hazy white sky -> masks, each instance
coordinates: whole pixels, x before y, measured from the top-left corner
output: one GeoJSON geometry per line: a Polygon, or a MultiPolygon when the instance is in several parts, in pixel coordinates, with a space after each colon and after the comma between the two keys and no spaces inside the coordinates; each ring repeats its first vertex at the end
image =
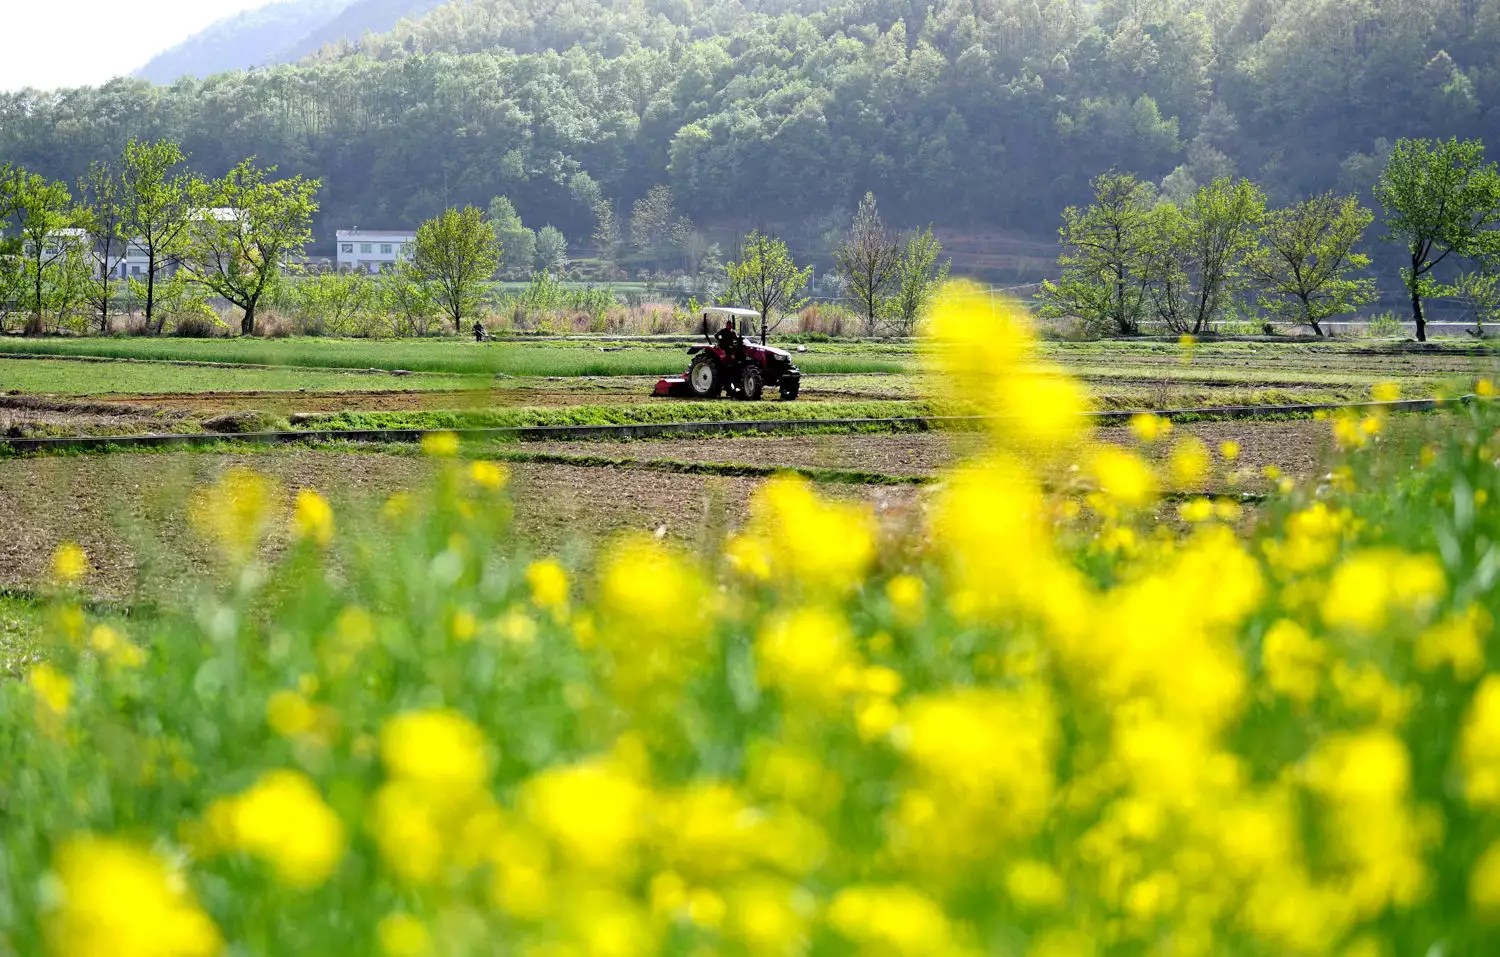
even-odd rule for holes
{"type": "Polygon", "coordinates": [[[138,69],[155,55],[226,15],[268,4],[271,0],[81,0],[0,0],[0,8],[4,13],[0,37],[0,89],[13,90],[28,86],[45,89],[67,86],[94,85],[138,69]]]}

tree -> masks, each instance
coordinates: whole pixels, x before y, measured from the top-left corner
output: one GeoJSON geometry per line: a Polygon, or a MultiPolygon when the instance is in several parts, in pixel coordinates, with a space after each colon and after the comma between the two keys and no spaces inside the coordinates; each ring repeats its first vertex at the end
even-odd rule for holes
{"type": "Polygon", "coordinates": [[[535,261],[537,236],[533,231],[525,227],[512,202],[506,196],[497,196],[490,203],[488,215],[500,248],[501,266],[507,273],[529,274],[535,261]]]}
{"type": "Polygon", "coordinates": [[[147,142],[132,140],[126,146],[123,158],[124,213],[122,225],[130,241],[143,252],[147,261],[143,292],[146,326],[159,334],[166,320],[158,308],[158,283],[161,276],[181,263],[193,218],[191,195],[194,179],[187,174],[176,172],[186,159],[178,144],[169,141],[147,142]]]}
{"type": "Polygon", "coordinates": [[[1464,273],[1457,278],[1453,285],[1453,295],[1464,306],[1467,313],[1475,322],[1473,333],[1476,337],[1483,337],[1485,324],[1500,321],[1500,274],[1486,269],[1464,273]]]}
{"type": "Polygon", "coordinates": [[[890,306],[892,328],[899,335],[910,335],[927,310],[949,273],[951,262],[937,263],[943,247],[929,228],[912,232],[905,242],[897,267],[894,280],[894,292],[890,306]]]}
{"type": "Polygon", "coordinates": [[[849,293],[863,316],[867,334],[873,334],[883,312],[900,262],[901,248],[897,239],[884,225],[878,213],[874,193],[867,192],[858,207],[851,230],[835,252],[836,269],[847,279],[849,293]]]}
{"type": "Polygon", "coordinates": [[[1058,318],[1075,317],[1090,329],[1124,335],[1137,335],[1149,302],[1149,292],[1153,279],[1153,245],[1159,237],[1155,190],[1132,175],[1109,172],[1093,180],[1095,202],[1087,208],[1067,207],[1059,234],[1064,251],[1059,260],[1061,278],[1043,282],[1041,314],[1058,318]]]}
{"type": "Polygon", "coordinates": [[[1152,277],[1151,295],[1159,317],[1174,331],[1200,334],[1219,318],[1241,288],[1245,263],[1255,244],[1255,230],[1264,215],[1265,197],[1259,187],[1249,181],[1221,179],[1196,191],[1187,206],[1162,205],[1158,210],[1158,241],[1151,244],[1148,270],[1152,277]]]}
{"type": "Polygon", "coordinates": [[[128,254],[128,239],[123,230],[125,185],[118,166],[109,162],[95,161],[79,182],[79,208],[80,226],[90,234],[99,269],[89,282],[86,297],[94,311],[97,329],[100,334],[108,333],[111,312],[121,287],[125,285],[120,269],[128,254]]]}
{"type": "Polygon", "coordinates": [[[632,241],[638,250],[651,256],[658,272],[666,259],[679,251],[686,236],[691,230],[691,223],[678,215],[671,189],[658,183],[633,205],[630,228],[632,241]]]}
{"type": "Polygon", "coordinates": [[[1247,259],[1247,272],[1259,288],[1260,303],[1273,315],[1287,322],[1309,325],[1318,336],[1324,335],[1320,322],[1353,311],[1377,298],[1374,280],[1356,275],[1369,265],[1369,257],[1356,251],[1365,230],[1373,220],[1373,214],[1354,197],[1341,197],[1328,193],[1267,214],[1262,224],[1260,245],[1247,259]]]}
{"type": "Polygon", "coordinates": [[[621,241],[619,222],[612,204],[607,201],[602,201],[595,207],[596,225],[592,236],[606,278],[612,277],[618,268],[618,258],[621,241]]]}
{"type": "Polygon", "coordinates": [[[243,310],[241,335],[254,335],[257,309],[266,292],[283,272],[287,256],[312,241],[311,218],[318,208],[316,195],[321,183],[299,177],[276,180],[268,178],[277,168],[257,169],[251,160],[244,160],[220,180],[194,183],[190,191],[195,213],[185,264],[191,277],[213,293],[243,310]]]}
{"type": "MultiPolygon", "coordinates": [[[[303,277],[294,282],[292,300],[306,331],[340,334],[356,331],[368,324],[368,317],[373,310],[377,291],[374,278],[367,272],[356,270],[332,270],[303,277]]],[[[381,286],[386,289],[387,271],[380,274],[381,286]]],[[[410,268],[403,263],[398,263],[397,272],[410,268]]]]}
{"type": "Polygon", "coordinates": [[[536,239],[536,269],[545,272],[559,272],[568,266],[566,238],[562,232],[550,224],[538,231],[536,239]]]}
{"type": "Polygon", "coordinates": [[[783,315],[800,309],[807,301],[798,295],[806,286],[812,274],[812,266],[799,270],[784,241],[756,230],[750,233],[741,243],[739,260],[728,264],[726,268],[728,282],[727,301],[746,304],[761,315],[761,341],[765,344],[769,332],[776,327],[768,323],[773,312],[783,315]]]}
{"type": "Polygon", "coordinates": [[[1452,288],[1436,282],[1435,269],[1451,256],[1481,258],[1494,254],[1499,236],[1490,228],[1500,222],[1500,174],[1493,163],[1485,163],[1482,144],[1474,140],[1439,141],[1402,139],[1397,142],[1375,193],[1386,212],[1387,241],[1400,242],[1409,254],[1409,263],[1401,272],[1410,300],[1418,341],[1426,341],[1423,298],[1443,294],[1452,288]]]}
{"type": "Polygon", "coordinates": [[[495,274],[500,258],[500,250],[494,231],[479,208],[468,206],[461,209],[449,208],[437,217],[422,224],[417,231],[413,261],[415,273],[421,280],[435,285],[437,300],[446,314],[453,320],[455,332],[461,332],[463,316],[476,309],[486,283],[495,274]]]}
{"type": "Polygon", "coordinates": [[[36,173],[23,173],[15,177],[13,199],[21,237],[26,281],[27,307],[39,329],[48,310],[47,293],[58,272],[66,267],[68,258],[82,257],[85,238],[76,232],[77,217],[72,205],[72,197],[65,184],[49,180],[36,173]]]}
{"type": "MultiPolygon", "coordinates": [[[[14,304],[21,298],[24,281],[23,258],[21,254],[22,244],[19,236],[10,236],[7,230],[0,228],[0,333],[5,331],[6,323],[14,304]]],[[[16,213],[16,200],[21,171],[5,163],[0,163],[0,227],[8,223],[16,213]]]]}
{"type": "Polygon", "coordinates": [[[382,309],[389,316],[392,333],[397,336],[426,336],[431,330],[440,311],[432,286],[418,279],[411,264],[404,260],[399,260],[394,266],[379,273],[377,292],[382,309]]]}

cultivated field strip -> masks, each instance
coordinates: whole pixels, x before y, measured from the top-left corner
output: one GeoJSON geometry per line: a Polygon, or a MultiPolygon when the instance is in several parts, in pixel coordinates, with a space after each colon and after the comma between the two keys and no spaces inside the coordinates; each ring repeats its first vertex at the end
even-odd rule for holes
{"type": "MultiPolygon", "coordinates": [[[[306,430],[233,433],[180,433],[114,436],[0,438],[0,453],[22,454],[55,451],[97,451],[227,444],[260,445],[311,442],[411,443],[435,433],[452,433],[464,439],[495,441],[558,441],[600,439],[635,439],[688,434],[749,434],[822,430],[867,431],[921,431],[943,429],[973,429],[1003,417],[978,415],[886,418],[800,419],[665,422],[615,425],[583,425],[437,429],[411,428],[361,429],[312,431],[306,430]]],[[[1234,406],[1187,409],[1155,410],[1151,414],[1175,420],[1290,418],[1337,411],[1425,412],[1474,399],[1471,395],[1452,399],[1431,398],[1373,402],[1259,406],[1234,406]]],[[[1084,413],[1087,418],[1103,423],[1128,421],[1140,411],[1107,410],[1084,413]]]]}

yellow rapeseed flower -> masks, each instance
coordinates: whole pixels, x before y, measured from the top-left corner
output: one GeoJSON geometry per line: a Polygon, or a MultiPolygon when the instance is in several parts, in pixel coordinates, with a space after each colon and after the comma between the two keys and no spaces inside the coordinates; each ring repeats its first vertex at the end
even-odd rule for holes
{"type": "Polygon", "coordinates": [[[1482,398],[1494,398],[1499,391],[1494,381],[1488,378],[1482,378],[1477,381],[1475,388],[1475,394],[1482,398]]]}
{"type": "Polygon", "coordinates": [[[836,678],[858,660],[848,622],[839,613],[815,607],[780,613],[769,619],[758,636],[755,647],[758,678],[766,685],[777,688],[787,695],[788,707],[804,701],[816,702],[828,700],[837,693],[836,678]]]}
{"type": "Polygon", "coordinates": [[[293,738],[306,734],[313,729],[317,721],[317,712],[304,696],[297,691],[279,690],[272,693],[268,699],[266,708],[267,722],[276,733],[284,737],[293,738]]]}
{"type": "Polygon", "coordinates": [[[827,922],[839,934],[873,954],[888,954],[894,957],[935,957],[952,953],[953,932],[947,917],[940,906],[915,888],[905,885],[860,885],[846,888],[837,893],[827,908],[827,922]]]}
{"type": "Polygon", "coordinates": [[[481,730],[466,717],[453,710],[406,711],[387,720],[380,732],[380,754],[387,773],[392,777],[458,792],[469,792],[482,787],[489,777],[490,763],[488,748],[481,730]]]}
{"type": "Polygon", "coordinates": [[[1237,460],[1241,452],[1241,446],[1237,441],[1231,440],[1225,440],[1220,445],[1219,449],[1221,457],[1227,462],[1232,463],[1237,460]]]}
{"type": "Polygon", "coordinates": [[[1262,662],[1268,682],[1272,690],[1300,704],[1308,704],[1316,697],[1328,654],[1327,647],[1314,639],[1297,623],[1288,619],[1279,619],[1270,626],[1262,641],[1262,662]]]}
{"type": "Polygon", "coordinates": [[[1399,400],[1401,393],[1401,388],[1399,382],[1388,381],[1376,384],[1372,388],[1372,398],[1378,402],[1393,402],[1399,400]]]}
{"type": "Polygon", "coordinates": [[[924,615],[927,597],[927,586],[921,579],[909,574],[903,574],[895,577],[887,582],[885,590],[886,596],[897,616],[905,623],[912,624],[920,622],[924,615]]]}
{"type": "Polygon", "coordinates": [[[1205,444],[1194,436],[1186,436],[1175,442],[1169,457],[1168,466],[1175,487],[1185,489],[1199,486],[1209,474],[1211,467],[1211,457],[1205,444]]]}
{"type": "Polygon", "coordinates": [[[1446,593],[1446,577],[1438,560],[1430,554],[1411,554],[1388,548],[1363,549],[1349,556],[1336,567],[1321,603],[1322,618],[1328,625],[1368,632],[1382,628],[1392,612],[1423,613],[1446,593]]]}
{"type": "Polygon", "coordinates": [[[1449,617],[1429,627],[1417,637],[1414,650],[1414,662],[1423,671],[1432,671],[1444,665],[1451,666],[1455,678],[1461,681],[1470,681],[1483,672],[1485,661],[1485,640],[1490,630],[1492,622],[1488,611],[1481,606],[1471,604],[1462,614],[1449,617]]]}
{"type": "Polygon", "coordinates": [[[530,589],[532,602],[539,608],[552,609],[563,607],[567,602],[569,594],[569,583],[567,573],[556,560],[548,558],[532,562],[526,569],[525,576],[530,589]]]}
{"type": "Polygon", "coordinates": [[[382,953],[390,957],[424,957],[432,951],[432,939],[424,923],[413,916],[403,912],[394,912],[383,917],[377,927],[377,937],[382,953]]]}
{"type": "Polygon", "coordinates": [[[1025,909],[1052,909],[1062,904],[1066,898],[1066,885],[1053,867],[1045,862],[1034,860],[1023,860],[1012,865],[1007,873],[1005,884],[1007,892],[1015,903],[1025,909]]]}
{"type": "Polygon", "coordinates": [[[1469,898],[1472,906],[1486,922],[1493,923],[1500,915],[1500,840],[1489,846],[1476,862],[1470,875],[1469,884],[1469,898]]]}
{"type": "Polygon", "coordinates": [[[262,859],[271,865],[279,880],[292,887],[308,889],[324,883],[336,868],[344,853],[346,842],[345,827],[335,812],[326,804],[313,783],[299,771],[275,770],[266,773],[244,793],[224,800],[223,810],[209,814],[228,825],[226,837],[230,846],[262,859]]]}
{"type": "Polygon", "coordinates": [[[1142,443],[1152,443],[1171,434],[1173,427],[1172,421],[1164,417],[1148,413],[1137,413],[1130,418],[1129,425],[1131,430],[1142,443]]]}
{"type": "Polygon", "coordinates": [[[548,768],[523,784],[520,804],[526,815],[572,859],[582,867],[605,873],[615,873],[627,867],[640,840],[644,837],[649,794],[646,789],[608,762],[596,761],[581,764],[548,768]]]}
{"type": "Polygon", "coordinates": [[[848,590],[862,580],[875,556],[874,522],[867,507],[853,503],[824,500],[805,479],[787,475],[767,481],[751,500],[751,515],[745,536],[763,540],[772,578],[788,586],[813,590],[848,590]]]}
{"type": "Polygon", "coordinates": [[[80,546],[72,542],[67,542],[58,546],[52,557],[52,573],[55,580],[63,585],[72,585],[82,580],[89,570],[87,555],[80,546]]]}
{"type": "Polygon", "coordinates": [[[452,458],[458,454],[460,444],[458,436],[454,433],[443,431],[429,433],[423,436],[421,443],[422,452],[428,456],[438,458],[452,458]]]}
{"type": "Polygon", "coordinates": [[[294,533],[298,539],[310,542],[324,548],[331,543],[334,532],[333,510],[327,500],[315,490],[304,488],[299,490],[296,496],[292,520],[294,533]]]}
{"type": "Polygon", "coordinates": [[[1460,757],[1463,768],[1465,797],[1475,807],[1500,808],[1500,676],[1488,675],[1481,683],[1473,696],[1460,738],[1460,757]]]}
{"type": "Polygon", "coordinates": [[[145,655],[141,648],[117,630],[107,624],[98,624],[90,631],[89,642],[90,648],[114,666],[126,668],[138,667],[145,661],[145,655]]]}
{"type": "Polygon", "coordinates": [[[507,484],[509,475],[508,470],[501,464],[489,461],[475,461],[470,465],[469,472],[470,479],[477,485],[489,491],[494,492],[501,490],[507,484]]]}
{"type": "Polygon", "coordinates": [[[45,916],[45,929],[49,948],[54,957],[212,957],[224,947],[214,923],[196,904],[181,877],[150,851],[116,839],[85,835],[68,839],[59,847],[52,866],[61,890],[58,906],[45,916]]]}
{"type": "Polygon", "coordinates": [[[36,697],[39,706],[52,716],[57,717],[65,716],[70,709],[75,687],[73,679],[59,671],[49,663],[43,662],[32,668],[27,677],[27,681],[36,697]]]}
{"type": "Polygon", "coordinates": [[[1103,445],[1094,450],[1090,463],[1091,470],[1102,491],[1114,502],[1126,508],[1140,508],[1150,504],[1155,500],[1158,490],[1156,477],[1150,466],[1139,456],[1113,445],[1103,445]]]}
{"type": "Polygon", "coordinates": [[[215,542],[230,560],[242,563],[250,560],[271,523],[281,492],[271,480],[248,468],[235,466],[228,469],[216,483],[195,493],[191,506],[191,519],[200,532],[215,542]]]}

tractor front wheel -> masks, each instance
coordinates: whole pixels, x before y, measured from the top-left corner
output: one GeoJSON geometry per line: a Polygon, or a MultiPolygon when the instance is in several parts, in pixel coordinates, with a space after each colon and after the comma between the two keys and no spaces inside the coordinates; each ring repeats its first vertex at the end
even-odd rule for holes
{"type": "Polygon", "coordinates": [[[800,375],[783,375],[780,381],[780,398],[784,401],[792,401],[798,398],[800,391],[800,375]]]}
{"type": "Polygon", "coordinates": [[[762,396],[764,383],[762,374],[759,368],[753,365],[747,365],[742,374],[740,388],[742,398],[748,401],[759,401],[762,396]]]}
{"type": "Polygon", "coordinates": [[[718,363],[712,356],[706,353],[701,353],[692,361],[687,378],[690,391],[697,398],[716,398],[724,387],[718,363]]]}

